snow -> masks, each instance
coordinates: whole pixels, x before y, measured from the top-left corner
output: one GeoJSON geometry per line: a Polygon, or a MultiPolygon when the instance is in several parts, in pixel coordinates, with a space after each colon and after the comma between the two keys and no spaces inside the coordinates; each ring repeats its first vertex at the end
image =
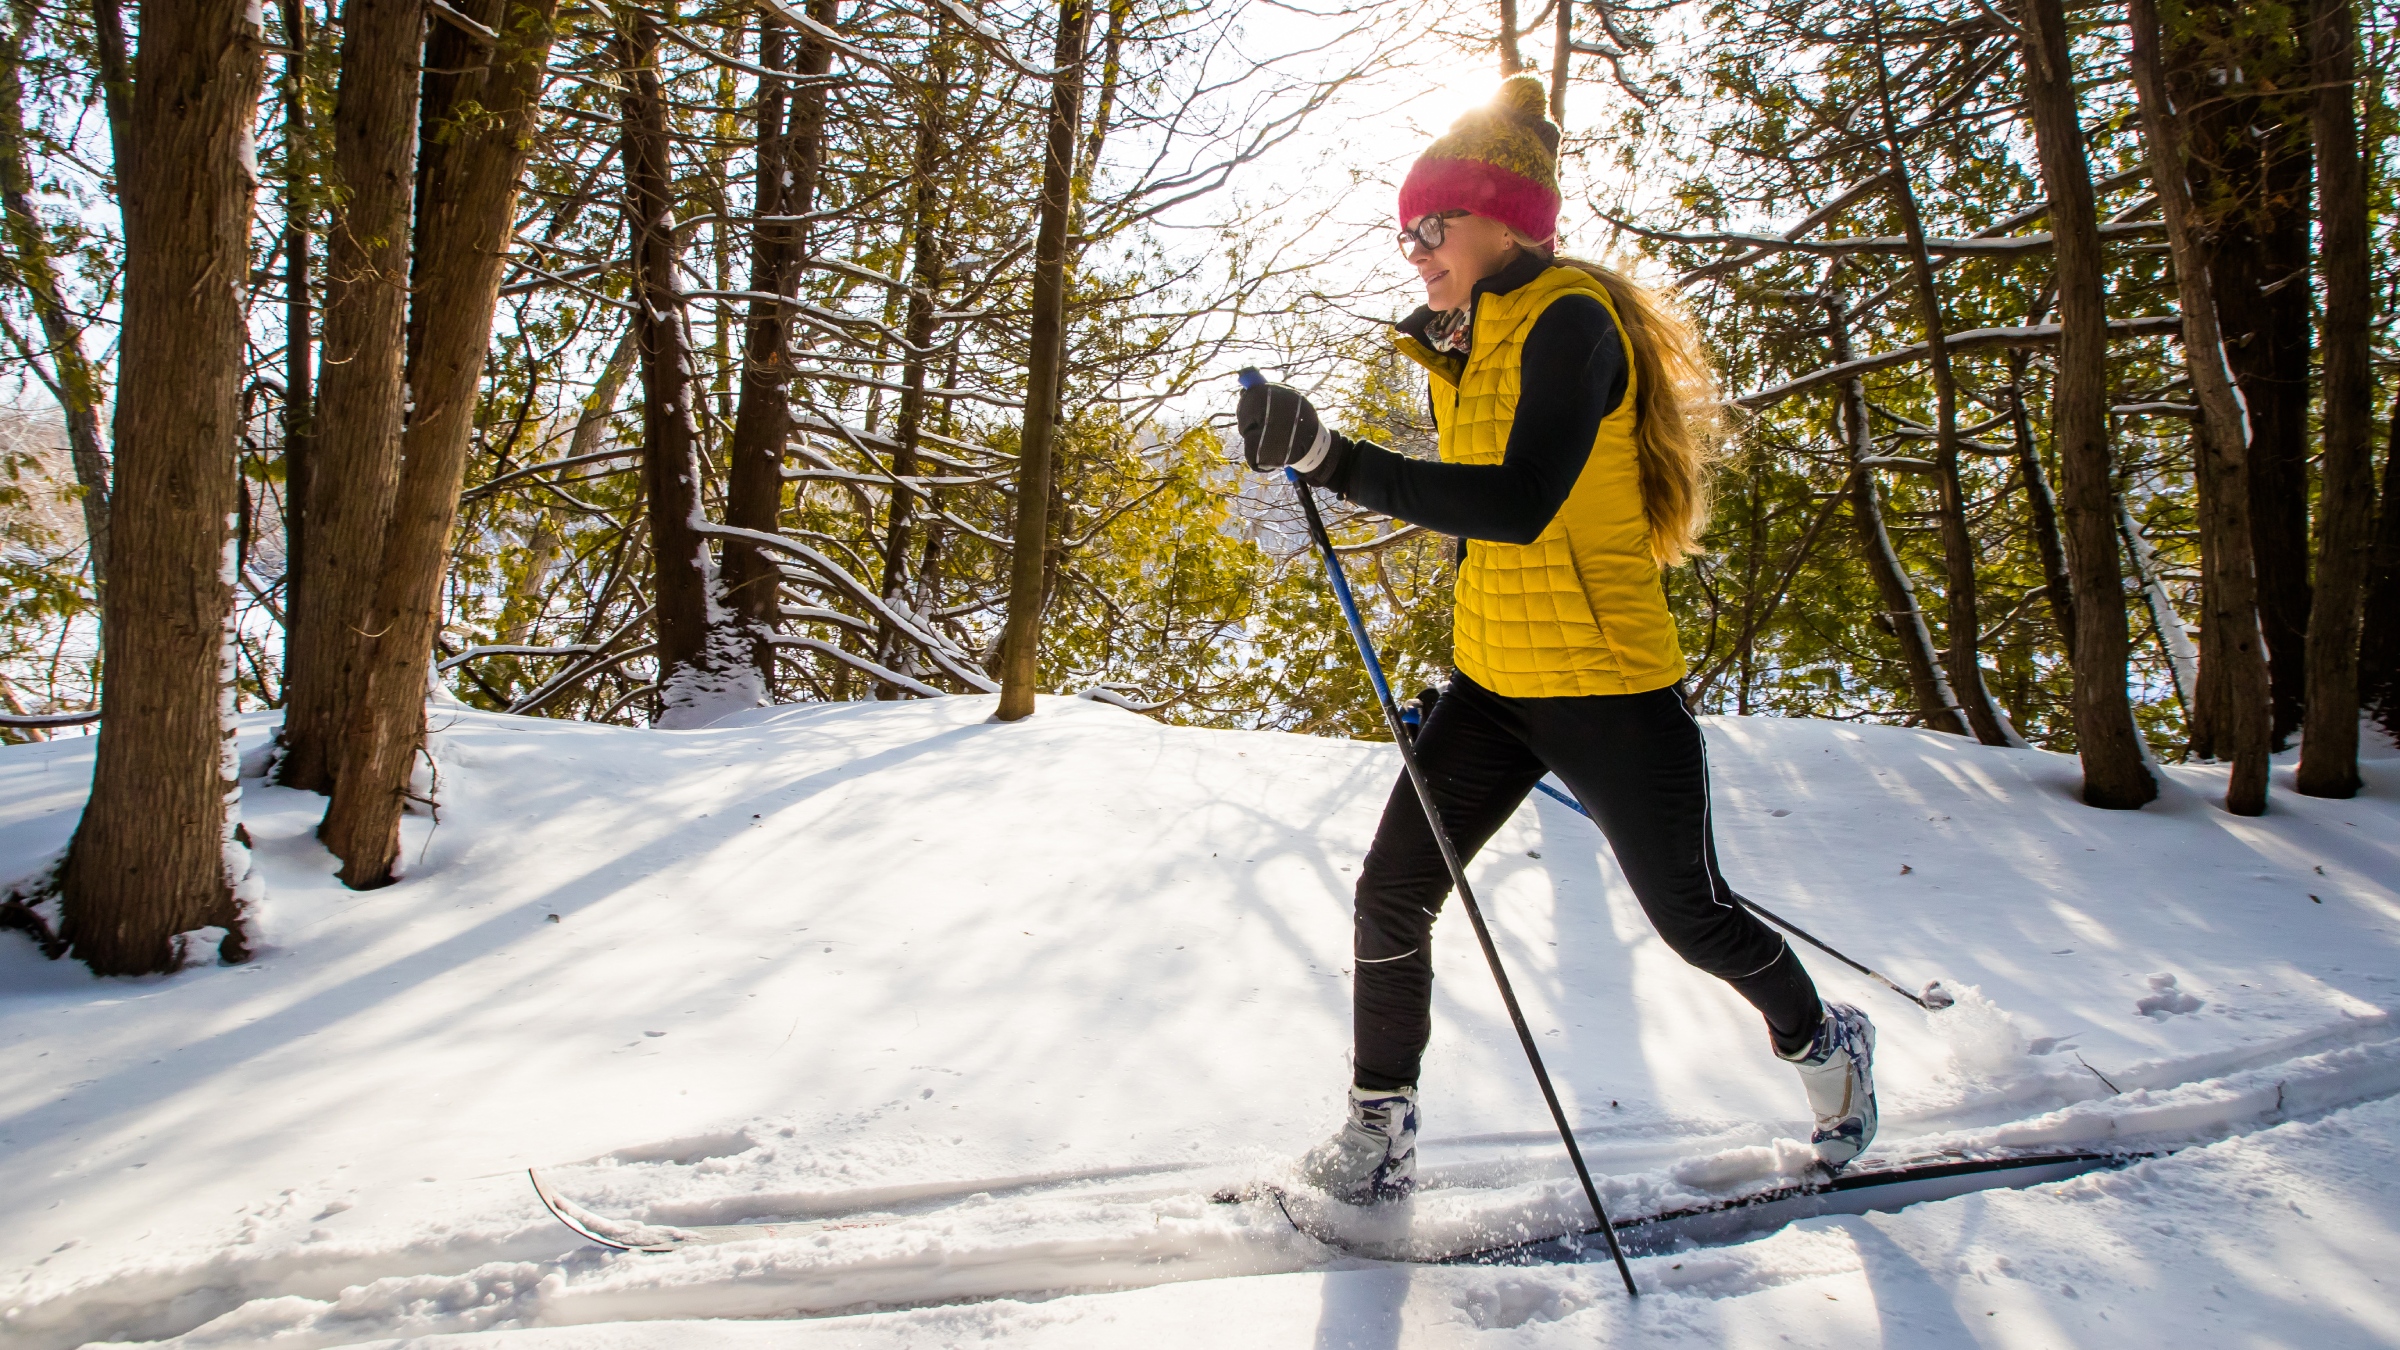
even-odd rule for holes
{"type": "MultiPolygon", "coordinates": [[[[1723,865],[1749,895],[1911,986],[1939,977],[1959,1004],[1928,1014],[1803,947],[1823,987],[1876,1017],[1885,1155],[2063,1146],[2177,1152],[2072,1180],[1800,1223],[1755,1240],[1636,1257],[1634,1305],[1605,1264],[1504,1267],[1384,1263],[1318,1245],[1268,1205],[1210,1205],[1211,1188],[1261,1175],[1332,1127],[1346,1068],[1348,889],[1397,767],[1389,745],[1165,727],[1096,699],[1045,699],[1034,719],[999,725],[982,697],[758,709],[672,733],[436,709],[439,814],[404,821],[405,882],[352,894],[312,835],[322,799],[247,781],[242,802],[265,890],[255,962],[105,982],[0,934],[0,1345],[657,1347],[1023,1345],[1283,1346],[2400,1344],[2400,760],[2377,748],[2356,801],[2298,798],[2281,766],[2267,817],[2221,812],[2222,769],[2172,766],[2162,801],[2133,814],[2080,807],[2071,759],[1898,729],[1750,718],[1709,721],[1723,865]],[[538,1206],[525,1167],[592,1211],[654,1226],[832,1219],[785,1238],[627,1255],[581,1243],[538,1206]]],[[[1475,863],[1475,881],[1606,1200],[1627,1213],[1752,1191],[1798,1169],[1803,1098],[1744,1004],[1664,950],[1581,817],[1537,795],[1475,863]]],[[[1434,1257],[1572,1220],[1581,1202],[1468,931],[1443,923],[1422,1149],[1431,1188],[1372,1237],[1392,1254],[1434,1257]]],[[[92,764],[88,738],[0,749],[0,883],[41,870],[68,839],[92,764]]],[[[253,772],[269,726],[253,719],[242,736],[253,772]]]]}

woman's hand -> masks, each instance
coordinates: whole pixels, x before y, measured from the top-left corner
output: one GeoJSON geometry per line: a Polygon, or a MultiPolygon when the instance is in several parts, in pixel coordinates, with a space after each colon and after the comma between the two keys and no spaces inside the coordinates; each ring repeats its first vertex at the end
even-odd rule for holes
{"type": "Polygon", "coordinates": [[[1332,451],[1334,438],[1307,397],[1293,388],[1266,382],[1255,369],[1244,369],[1237,411],[1237,423],[1246,462],[1254,469],[1265,473],[1288,467],[1305,476],[1318,467],[1332,451]]]}

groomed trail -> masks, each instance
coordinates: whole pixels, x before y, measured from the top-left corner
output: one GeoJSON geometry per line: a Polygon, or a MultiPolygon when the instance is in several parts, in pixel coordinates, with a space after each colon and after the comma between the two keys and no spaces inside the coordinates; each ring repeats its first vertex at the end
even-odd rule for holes
{"type": "MultiPolygon", "coordinates": [[[[2358,801],[2299,799],[2281,766],[2271,814],[2245,821],[2216,809],[2221,770],[2171,768],[2165,798],[2137,814],[2079,807],[2072,760],[1907,730],[1753,718],[1709,721],[1722,861],[1737,887],[1905,982],[1941,978],[1960,1003],[1930,1015],[1807,950],[1821,985],[1877,1018],[1886,1157],[2066,1148],[2167,1154],[2118,1169],[1637,1257],[1643,1300],[1628,1306],[1607,1265],[1437,1265],[1366,1260],[1299,1234],[1273,1206],[1207,1202],[1330,1129],[1346,1070],[1348,888],[1397,767],[1389,745],[1172,728],[1091,701],[1048,699],[1027,723],[992,724],[989,698],[763,709],[707,730],[666,733],[436,710],[439,816],[408,819],[403,883],[353,895],[311,835],[322,799],[248,783],[244,811],[270,884],[263,955],[250,965],[106,983],[0,936],[0,1345],[657,1347],[1034,1345],[1063,1346],[2032,1345],[2400,1345],[2400,758],[2376,749],[2358,801]],[[797,1236],[641,1255],[582,1243],[540,1207],[527,1167],[576,1205],[652,1226],[818,1220],[797,1236]]],[[[1586,820],[1537,796],[1472,869],[1586,1154],[1622,1214],[1721,1202],[1797,1176],[1802,1098],[1744,1005],[1653,937],[1586,820]]],[[[1377,1236],[1381,1253],[1432,1260],[1565,1226],[1581,1202],[1471,938],[1456,915],[1439,929],[1436,1034],[1424,1077],[1427,1192],[1377,1236]]],[[[90,740],[0,749],[0,882],[36,871],[68,837],[90,774],[90,740]]]]}

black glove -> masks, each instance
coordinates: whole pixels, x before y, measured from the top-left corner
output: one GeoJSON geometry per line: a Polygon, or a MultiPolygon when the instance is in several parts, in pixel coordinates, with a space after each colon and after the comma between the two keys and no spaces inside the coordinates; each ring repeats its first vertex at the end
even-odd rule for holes
{"type": "Polygon", "coordinates": [[[1237,411],[1237,426],[1242,440],[1245,460],[1255,470],[1268,472],[1288,466],[1305,475],[1321,467],[1332,452],[1335,437],[1323,424],[1308,397],[1287,386],[1268,383],[1253,369],[1244,369],[1237,411]]]}

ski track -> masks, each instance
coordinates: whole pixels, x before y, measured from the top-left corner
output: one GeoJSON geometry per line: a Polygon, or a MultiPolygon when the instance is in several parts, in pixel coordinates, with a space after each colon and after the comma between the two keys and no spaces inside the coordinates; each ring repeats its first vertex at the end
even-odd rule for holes
{"type": "Polygon", "coordinates": [[[2399,1249],[2390,1209],[2400,1198],[2400,1103],[2385,1100],[2309,1122],[2285,1123],[2164,1158],[2029,1191],[1991,1191],[1895,1214],[1808,1221],[1756,1242],[1633,1260],[1644,1298],[1627,1302],[1606,1264],[1521,1270],[1366,1265],[1217,1283],[1179,1283],[1128,1293],[1006,1300],[794,1321],[687,1320],[373,1340],[363,1350],[753,1350],[824,1346],[855,1350],[1038,1346],[1046,1350],[1243,1346],[1345,1350],[1471,1345],[1481,1350],[1563,1350],[1597,1345],[1790,1346],[1803,1350],[1901,1350],[1998,1345],[2350,1347],[2400,1344],[2400,1307],[2359,1293],[2386,1284],[2399,1249]],[[2230,1195],[2249,1202],[2242,1230],[2228,1233],[2222,1206],[2230,1195]]]}
{"type": "MultiPolygon", "coordinates": [[[[171,1339],[110,1342],[201,1350],[258,1345],[294,1350],[351,1345],[376,1334],[435,1336],[523,1326],[574,1326],[628,1321],[823,1316],[861,1307],[932,1304],[1287,1273],[1357,1263],[1293,1231],[1271,1205],[1213,1205],[1197,1190],[1154,1201],[1071,1191],[1042,1203],[1006,1203],[981,1193],[932,1214],[881,1226],[651,1254],[606,1252],[587,1246],[556,1256],[562,1233],[550,1220],[512,1245],[539,1258],[496,1251],[470,1269],[367,1277],[375,1258],[364,1253],[326,1266],[156,1271],[149,1283],[158,1290],[213,1286],[231,1310],[171,1339]]],[[[2239,1139],[2256,1130],[2400,1094],[2400,1038],[2353,1046],[2162,1091],[2144,1089],[1975,1134],[1918,1141],[1974,1154],[2035,1145],[2096,1145],[2160,1151],[2239,1139]]],[[[1505,1241],[1544,1238],[1578,1226],[1585,1206],[1570,1176],[1495,1195],[1438,1190],[1349,1220],[1351,1233],[1397,1259],[1434,1261],[1505,1241]]],[[[1621,1218],[1736,1197],[1802,1174],[1805,1150],[1790,1143],[1695,1157],[1659,1172],[1601,1177],[1604,1201],[1621,1218]]],[[[1726,1298],[1825,1273],[1815,1265],[1777,1263],[1765,1279],[1747,1243],[1640,1260],[1644,1289],[1726,1298]]],[[[2110,1185],[2098,1175],[2046,1188],[2065,1193],[2110,1185]]],[[[383,1253],[385,1266],[438,1257],[419,1251],[383,1253]]],[[[60,1310],[80,1319],[108,1313],[88,1300],[60,1310]]],[[[39,1334],[41,1309],[11,1330],[39,1334]]]]}
{"type": "MultiPolygon", "coordinates": [[[[271,886],[266,958],[251,967],[100,984],[0,947],[0,1142],[37,1183],[0,1202],[18,1275],[0,1288],[0,1346],[329,1347],[471,1333],[549,1345],[533,1327],[585,1327],[574,1346],[673,1345],[682,1319],[791,1318],[883,1345],[1027,1334],[1064,1344],[1111,1317],[1074,1308],[1197,1309],[1173,1288],[1241,1290],[1267,1308],[1299,1279],[1373,1298],[1391,1277],[1295,1232],[1271,1204],[1209,1205],[1215,1186],[1261,1175],[1324,1128],[1312,1065],[1339,1053],[1346,886],[1391,776],[1388,748],[1260,734],[1181,731],[1063,699],[1017,729],[979,725],[975,699],[917,705],[759,710],[715,731],[668,736],[457,713],[440,732],[445,819],[407,821],[408,881],[365,897],[329,885],[308,798],[251,785],[250,821],[271,886]],[[1191,1053],[1193,1000],[1238,1047],[1328,1040],[1214,1080],[1217,1146],[1166,1159],[1128,1087],[1087,1108],[1073,1066],[1116,1036],[1149,1057],[1191,1053]],[[795,1238],[632,1255],[585,1246],[539,1209],[519,1168],[531,1161],[563,1197],[613,1218],[663,1225],[855,1219],[795,1238]],[[866,1026],[883,1051],[792,1038],[851,1003],[932,1023],[945,999],[1039,1043],[988,1071],[1026,1086],[981,1095],[962,1049],[866,1026]],[[626,905],[822,882],[835,897],[891,876],[885,905],[806,905],[709,945],[626,905]],[[392,1132],[449,1129],[430,1107],[509,1061],[463,1050],[467,1034],[517,1043],[518,1062],[573,1061],[492,1103],[551,1124],[533,1132],[487,1110],[438,1150],[392,1132]],[[743,1109],[744,1070],[791,1047],[830,1093],[815,1111],[743,1109]],[[688,1044],[696,1002],[761,1033],[678,1078],[643,1062],[688,1044]],[[695,960],[716,976],[805,967],[812,992],[763,1012],[761,982],[704,1000],[674,985],[695,960]],[[1051,982],[1050,999],[1127,1010],[1123,1029],[1023,1021],[1021,971],[1051,982]],[[538,1011],[612,987],[633,1011],[593,1038],[538,1011]],[[944,1106],[1008,1104],[1003,1132],[946,1155],[944,1106]],[[1002,960],[927,1003],[875,982],[925,978],[999,945],[1002,960]],[[900,913],[961,881],[942,916],[992,919],[951,947],[900,913]],[[1220,914],[1124,921],[1124,904],[1159,890],[1220,914]],[[957,815],[1006,782],[1029,801],[989,822],[957,815]],[[206,1166],[141,1172],[184,1132],[206,1166]],[[1187,978],[1175,954],[1207,943],[1239,956],[1187,978]],[[1044,1119],[1099,1123],[1052,1148],[1039,1144],[1044,1119]],[[646,1088],[589,1094],[590,1077],[619,1071],[646,1088]],[[359,1071],[382,1062],[426,1087],[359,1071]],[[223,1127],[263,1108],[275,1126],[223,1127]]],[[[1883,1027],[1884,1157],[2075,1147],[2184,1154],[2036,1190],[2117,1201],[2274,1140],[2320,1140],[2357,1112],[2399,1119],[2400,1048],[2392,1023],[2400,817],[2385,794],[2344,804],[2282,798],[2264,822],[2229,819],[2201,802],[2212,770],[2178,770],[2151,811],[2102,817],[2059,799],[2072,762],[1883,729],[1713,721],[1727,869],[1764,901],[1903,977],[1940,973],[1960,1005],[1925,1015],[1817,961],[1829,993],[1867,1005],[1883,1027]],[[1855,892],[1910,888],[1911,906],[1859,923],[1855,892]],[[2079,897],[2077,869],[2123,890],[2116,906],[2079,897]],[[1883,879],[1883,856],[1914,860],[1906,881],[1883,879]]],[[[1796,1092],[1745,1057],[1678,1050],[1757,1036],[1744,1008],[1662,952],[1580,818],[1536,801],[1477,862],[1478,878],[1610,1209],[1619,1218],[1754,1194],[1800,1173],[1796,1092]],[[1567,1053],[1634,1000],[1641,1055],[1567,1053]]],[[[1444,924],[1424,1193],[1356,1230],[1377,1253],[1428,1261],[1578,1226],[1585,1205],[1538,1113],[1463,931],[1444,924]]],[[[1763,1241],[1638,1260],[1643,1311],[1616,1310],[1594,1271],[1413,1270],[1398,1289],[1449,1290],[1440,1316],[1474,1331],[1713,1332],[1811,1282],[1856,1280],[1870,1220],[1812,1220],[1763,1241]]],[[[71,827],[89,749],[62,742],[0,751],[0,879],[34,870],[71,827]]],[[[2033,1203],[1992,1194],[1914,1207],[1944,1214],[2033,1203]]]]}

